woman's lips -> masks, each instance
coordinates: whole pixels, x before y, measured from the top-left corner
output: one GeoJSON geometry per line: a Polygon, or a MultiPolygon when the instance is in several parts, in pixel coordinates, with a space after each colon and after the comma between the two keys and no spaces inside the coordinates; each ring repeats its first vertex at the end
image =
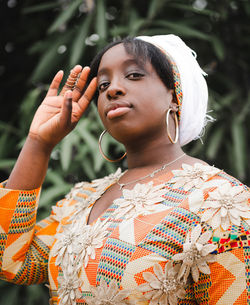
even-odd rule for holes
{"type": "Polygon", "coordinates": [[[132,106],[129,102],[123,101],[119,101],[115,102],[112,102],[106,106],[105,112],[107,116],[108,119],[113,119],[121,116],[125,114],[130,111],[132,106]]]}

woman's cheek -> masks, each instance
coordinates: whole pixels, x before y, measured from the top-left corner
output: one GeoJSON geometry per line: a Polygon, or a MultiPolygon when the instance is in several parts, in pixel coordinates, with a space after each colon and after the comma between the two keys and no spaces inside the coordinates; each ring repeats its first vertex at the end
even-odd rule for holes
{"type": "Polygon", "coordinates": [[[104,115],[105,117],[104,113],[104,109],[102,101],[98,98],[97,103],[97,107],[99,115],[103,123],[104,123],[104,115]]]}

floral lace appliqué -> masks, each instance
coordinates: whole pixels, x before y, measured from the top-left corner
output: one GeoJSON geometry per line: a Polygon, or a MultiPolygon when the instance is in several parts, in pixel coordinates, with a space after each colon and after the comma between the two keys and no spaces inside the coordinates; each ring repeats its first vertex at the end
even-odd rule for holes
{"type": "Polygon", "coordinates": [[[183,187],[185,191],[189,191],[190,189],[194,187],[196,188],[200,188],[204,182],[216,174],[220,172],[220,170],[214,167],[201,164],[202,163],[196,163],[192,166],[187,164],[182,164],[182,166],[183,170],[173,170],[174,177],[168,182],[173,183],[173,188],[176,189],[182,187],[183,187]]]}
{"type": "Polygon", "coordinates": [[[90,258],[95,260],[95,249],[102,247],[104,238],[106,237],[108,233],[103,223],[99,219],[93,226],[85,225],[78,223],[68,226],[64,227],[64,231],[56,235],[57,240],[55,244],[52,249],[52,256],[57,256],[55,264],[61,266],[63,270],[66,270],[69,274],[73,273],[75,268],[77,269],[81,268],[81,262],[86,267],[90,258]]]}
{"type": "Polygon", "coordinates": [[[100,191],[96,191],[96,192],[91,193],[91,195],[87,198],[78,202],[75,206],[75,211],[71,218],[71,220],[75,221],[78,219],[84,219],[86,215],[87,211],[88,206],[89,207],[97,201],[101,196],[103,192],[101,193],[100,191]]]}
{"type": "Polygon", "coordinates": [[[54,206],[52,207],[53,215],[51,217],[55,220],[60,223],[64,218],[72,214],[74,210],[74,206],[69,206],[64,204],[63,206],[54,206]]]}
{"type": "Polygon", "coordinates": [[[183,252],[176,254],[171,259],[176,262],[181,262],[181,267],[177,278],[183,278],[184,282],[186,282],[191,270],[191,273],[194,281],[197,282],[199,278],[199,271],[206,274],[210,274],[210,267],[206,264],[215,261],[215,255],[210,254],[217,248],[217,246],[207,242],[210,240],[212,233],[211,231],[207,231],[201,234],[201,225],[198,224],[191,232],[187,237],[185,242],[183,245],[183,252]]]}
{"type": "Polygon", "coordinates": [[[90,183],[88,182],[78,182],[80,183],[76,183],[72,189],[71,188],[70,192],[64,197],[69,200],[74,198],[77,194],[79,191],[80,190],[85,186],[90,186],[90,183]]]}
{"type": "Polygon", "coordinates": [[[114,204],[116,204],[120,207],[117,210],[117,216],[120,217],[125,215],[126,219],[130,217],[135,217],[139,215],[145,215],[154,212],[156,208],[155,204],[164,201],[164,198],[162,197],[166,192],[163,184],[159,185],[153,186],[153,182],[149,182],[148,184],[136,184],[133,190],[123,189],[123,197],[114,200],[114,204]]]}
{"type": "Polygon", "coordinates": [[[116,172],[109,175],[103,178],[93,180],[91,184],[91,186],[97,189],[97,191],[101,189],[104,190],[110,185],[118,181],[120,178],[124,173],[122,173],[121,168],[118,168],[116,172]]]}
{"type": "Polygon", "coordinates": [[[183,299],[186,293],[185,291],[183,282],[177,277],[178,275],[179,266],[173,267],[172,263],[168,262],[165,266],[164,273],[162,268],[159,264],[155,264],[153,268],[154,274],[150,272],[144,272],[143,277],[146,283],[140,285],[136,288],[141,292],[145,292],[144,297],[148,300],[150,300],[149,305],[176,305],[178,302],[178,298],[183,299]]]}
{"type": "Polygon", "coordinates": [[[250,219],[250,208],[248,203],[249,197],[249,193],[245,191],[243,186],[233,186],[229,183],[225,183],[213,191],[209,193],[209,196],[202,206],[205,210],[202,216],[201,221],[209,221],[213,229],[215,229],[221,226],[223,230],[227,230],[232,224],[240,227],[241,219],[247,219],[248,223],[250,219]]]}
{"type": "Polygon", "coordinates": [[[100,284],[99,286],[95,287],[91,287],[91,289],[92,297],[85,297],[85,299],[88,305],[126,305],[130,304],[128,300],[125,299],[130,295],[130,290],[126,289],[122,290],[119,289],[115,280],[112,280],[108,286],[104,279],[101,279],[100,284]]]}
{"type": "Polygon", "coordinates": [[[59,286],[58,293],[60,297],[60,300],[59,305],[76,305],[76,300],[80,298],[81,297],[81,293],[79,288],[81,285],[81,284],[78,278],[73,276],[70,276],[66,278],[63,276],[59,276],[58,279],[59,286]]]}

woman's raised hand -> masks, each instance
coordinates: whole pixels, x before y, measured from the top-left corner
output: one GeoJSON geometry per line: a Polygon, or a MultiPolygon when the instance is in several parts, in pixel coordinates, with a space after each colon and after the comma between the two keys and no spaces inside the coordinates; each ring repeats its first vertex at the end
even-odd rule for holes
{"type": "Polygon", "coordinates": [[[36,112],[31,125],[29,133],[29,137],[38,141],[47,146],[52,148],[74,128],[87,108],[96,90],[97,85],[96,82],[96,78],[93,78],[86,90],[82,93],[85,86],[88,75],[90,71],[89,67],[82,68],[80,65],[76,65],[71,71],[67,81],[58,96],[58,90],[63,77],[63,71],[59,71],[55,76],[49,88],[48,93],[36,112]],[[77,81],[76,86],[72,87],[75,81],[77,81]],[[71,86],[73,90],[69,90],[71,86]]]}

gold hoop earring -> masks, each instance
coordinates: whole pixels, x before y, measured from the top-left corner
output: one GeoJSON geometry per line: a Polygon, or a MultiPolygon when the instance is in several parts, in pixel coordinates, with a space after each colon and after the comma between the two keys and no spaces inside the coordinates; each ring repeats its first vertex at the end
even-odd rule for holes
{"type": "Polygon", "coordinates": [[[173,109],[169,108],[167,112],[166,117],[167,133],[168,137],[172,144],[173,144],[177,143],[179,136],[179,129],[178,120],[176,112],[174,113],[175,129],[176,129],[175,132],[175,139],[173,140],[170,134],[169,129],[169,115],[172,110],[173,112],[173,109]]]}
{"type": "Polygon", "coordinates": [[[120,158],[113,160],[111,159],[106,156],[103,152],[101,146],[101,142],[103,137],[107,131],[108,130],[104,130],[101,134],[99,138],[98,144],[99,148],[99,150],[104,159],[105,159],[110,162],[117,162],[122,160],[127,154],[126,151],[120,158]]]}

